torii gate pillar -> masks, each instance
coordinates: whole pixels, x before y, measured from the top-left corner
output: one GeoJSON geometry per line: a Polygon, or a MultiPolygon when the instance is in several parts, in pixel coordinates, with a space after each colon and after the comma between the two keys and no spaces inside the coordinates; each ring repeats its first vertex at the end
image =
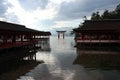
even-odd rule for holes
{"type": "Polygon", "coordinates": [[[60,34],[62,34],[64,40],[65,32],[67,31],[56,31],[58,34],[58,40],[60,38],[60,34]]]}

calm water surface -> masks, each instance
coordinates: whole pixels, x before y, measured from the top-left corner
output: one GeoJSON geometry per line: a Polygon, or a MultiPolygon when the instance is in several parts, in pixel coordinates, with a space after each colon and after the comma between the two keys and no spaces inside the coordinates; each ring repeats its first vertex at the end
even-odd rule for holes
{"type": "MultiPolygon", "coordinates": [[[[74,38],[72,37],[67,37],[64,39],[59,39],[58,41],[57,37],[51,37],[50,40],[50,45],[44,46],[42,46],[47,48],[45,49],[48,49],[50,47],[51,50],[43,50],[38,51],[36,54],[37,61],[43,60],[45,62],[43,63],[38,65],[33,69],[28,72],[24,75],[19,77],[17,80],[120,80],[120,70],[119,72],[120,64],[120,59],[119,61],[120,56],[116,55],[111,54],[113,55],[108,56],[108,55],[106,54],[110,52],[96,51],[85,51],[79,50],[75,48],[74,47],[75,43],[74,42],[74,38]],[[100,56],[95,55],[98,53],[105,54],[107,55],[98,55],[100,56]],[[91,55],[88,54],[91,53],[95,53],[91,55]],[[115,57],[117,56],[117,58],[115,57]],[[105,57],[106,56],[108,57],[105,57]]],[[[120,53],[118,52],[112,52],[115,54],[120,53]]],[[[110,53],[112,53],[111,51],[110,53]]]]}

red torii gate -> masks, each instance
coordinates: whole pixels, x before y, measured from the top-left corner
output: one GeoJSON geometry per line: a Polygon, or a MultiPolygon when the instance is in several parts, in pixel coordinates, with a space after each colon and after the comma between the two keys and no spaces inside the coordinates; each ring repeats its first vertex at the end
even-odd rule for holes
{"type": "Polygon", "coordinates": [[[58,34],[58,40],[60,38],[60,34],[64,35],[63,36],[63,40],[64,39],[65,33],[67,31],[56,31],[58,34]]]}

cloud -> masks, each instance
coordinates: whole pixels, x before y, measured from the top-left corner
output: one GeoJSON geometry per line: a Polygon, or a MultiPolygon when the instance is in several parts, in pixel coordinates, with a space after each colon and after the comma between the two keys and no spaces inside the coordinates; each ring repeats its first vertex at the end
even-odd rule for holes
{"type": "Polygon", "coordinates": [[[0,0],[0,20],[3,21],[12,22],[16,22],[17,24],[18,20],[17,16],[13,13],[8,13],[8,9],[12,7],[14,7],[6,0],[0,0]]]}
{"type": "Polygon", "coordinates": [[[38,8],[39,6],[41,9],[45,9],[48,4],[49,1],[47,0],[19,0],[19,2],[22,7],[23,8],[28,11],[31,10],[29,11],[33,10],[32,11],[38,8]]]}
{"type": "Polygon", "coordinates": [[[0,17],[3,18],[5,17],[5,14],[8,8],[8,7],[12,6],[5,0],[0,0],[0,17]]]}
{"type": "Polygon", "coordinates": [[[116,6],[119,2],[119,0],[0,0],[0,20],[9,21],[20,24],[24,25],[30,28],[41,30],[49,30],[53,28],[66,27],[75,27],[79,25],[83,18],[83,16],[91,17],[89,16],[93,13],[91,12],[98,11],[108,9],[112,9],[116,7],[116,6]]]}
{"type": "MultiPolygon", "coordinates": [[[[47,26],[47,24],[50,25],[50,22],[52,25],[51,21],[52,23],[52,19],[56,13],[55,9],[49,5],[47,5],[45,9],[42,9],[38,7],[34,10],[32,11],[28,11],[23,8],[20,4],[18,0],[11,0],[13,1],[9,0],[8,0],[9,2],[10,4],[11,2],[12,7],[8,9],[8,14],[14,13],[12,14],[15,15],[17,18],[20,24],[26,25],[27,27],[40,30],[47,29],[43,27],[46,27],[44,26],[48,27],[50,26],[47,26]],[[45,22],[46,20],[46,24],[45,26],[45,22]]],[[[11,14],[10,16],[12,16],[11,14]]]]}
{"type": "Polygon", "coordinates": [[[18,23],[20,22],[17,16],[13,13],[6,13],[6,15],[5,19],[7,22],[11,22],[18,23]]]}
{"type": "Polygon", "coordinates": [[[83,16],[87,16],[91,14],[93,11],[98,10],[98,11],[104,8],[104,10],[107,6],[114,5],[115,5],[119,3],[119,0],[73,0],[75,1],[67,2],[62,2],[60,6],[60,8],[58,14],[55,19],[58,20],[68,20],[79,19],[83,17],[83,16]]]}
{"type": "Polygon", "coordinates": [[[41,23],[43,27],[48,27],[56,24],[55,23],[53,20],[45,19],[47,20],[41,20],[41,23]]]}
{"type": "Polygon", "coordinates": [[[6,2],[4,0],[0,0],[0,15],[3,16],[7,9],[7,7],[6,7],[4,2],[6,2]]]}

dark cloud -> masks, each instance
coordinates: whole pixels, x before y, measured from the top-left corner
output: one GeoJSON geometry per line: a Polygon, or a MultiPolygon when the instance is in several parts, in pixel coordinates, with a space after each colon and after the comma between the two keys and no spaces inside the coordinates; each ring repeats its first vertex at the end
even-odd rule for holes
{"type": "Polygon", "coordinates": [[[17,22],[18,23],[19,22],[17,16],[13,13],[7,13],[8,8],[13,6],[6,0],[0,0],[0,18],[4,20],[5,21],[13,22],[17,22]]]}
{"type": "Polygon", "coordinates": [[[68,20],[79,19],[83,17],[84,16],[90,15],[92,12],[93,11],[97,9],[101,9],[102,8],[106,9],[107,6],[119,4],[120,0],[83,0],[85,1],[78,0],[74,0],[76,1],[69,2],[65,2],[61,3],[60,9],[57,16],[54,18],[57,20],[68,20]]]}
{"type": "Polygon", "coordinates": [[[8,4],[5,0],[0,0],[0,17],[4,17],[9,5],[8,4]]]}
{"type": "Polygon", "coordinates": [[[45,9],[49,1],[47,0],[19,0],[21,6],[26,10],[34,10],[39,7],[42,9],[45,9]]]}

